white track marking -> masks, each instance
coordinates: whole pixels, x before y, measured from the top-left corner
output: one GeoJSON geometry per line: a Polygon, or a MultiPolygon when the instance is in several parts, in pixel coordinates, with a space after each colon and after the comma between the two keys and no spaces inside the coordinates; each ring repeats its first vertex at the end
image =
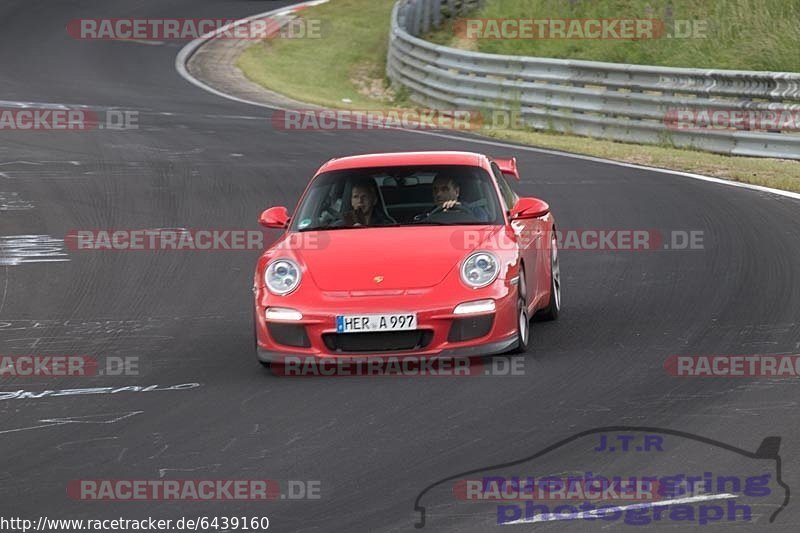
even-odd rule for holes
{"type": "Polygon", "coordinates": [[[143,411],[134,411],[132,412],[104,415],[92,415],[84,416],[43,419],[39,420],[40,425],[4,430],[0,430],[0,434],[10,433],[42,428],[51,427],[74,423],[95,424],[111,424],[130,417],[143,413],[143,411]],[[114,417],[108,420],[102,418],[114,417]]]}
{"type": "MultiPolygon", "coordinates": [[[[84,395],[109,394],[113,395],[123,392],[140,392],[190,390],[201,386],[201,383],[185,383],[159,388],[160,385],[139,386],[101,387],[84,388],[76,389],[47,390],[35,392],[22,390],[12,391],[0,391],[0,400],[23,399],[36,399],[67,396],[84,395]]],[[[41,422],[66,423],[65,420],[74,421],[74,418],[87,418],[85,417],[73,417],[69,419],[53,419],[41,420],[41,422]]],[[[85,422],[88,423],[97,423],[95,422],[85,422]]]]}

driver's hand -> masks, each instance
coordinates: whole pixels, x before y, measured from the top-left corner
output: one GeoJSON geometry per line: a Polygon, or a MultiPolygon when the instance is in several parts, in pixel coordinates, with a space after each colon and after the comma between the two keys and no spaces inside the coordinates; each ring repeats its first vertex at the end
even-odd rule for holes
{"type": "Polygon", "coordinates": [[[343,216],[344,222],[347,226],[351,226],[366,225],[366,221],[365,216],[363,212],[359,210],[346,211],[343,216]]]}
{"type": "Polygon", "coordinates": [[[458,205],[460,205],[460,202],[456,200],[450,200],[443,202],[442,207],[443,210],[446,210],[451,209],[458,205]]]}
{"type": "Polygon", "coordinates": [[[355,213],[352,211],[348,211],[343,214],[343,220],[345,225],[350,226],[354,225],[356,221],[355,218],[355,213]]]}

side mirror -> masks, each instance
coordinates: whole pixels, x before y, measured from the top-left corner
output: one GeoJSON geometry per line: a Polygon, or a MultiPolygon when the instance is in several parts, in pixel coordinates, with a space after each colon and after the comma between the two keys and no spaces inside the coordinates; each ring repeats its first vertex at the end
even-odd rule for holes
{"type": "Polygon", "coordinates": [[[549,204],[540,199],[531,197],[521,197],[511,210],[510,217],[512,220],[525,219],[530,219],[542,217],[550,212],[549,204]]]}
{"type": "Polygon", "coordinates": [[[286,207],[280,206],[276,207],[273,207],[263,211],[259,218],[259,224],[265,227],[270,228],[284,229],[288,226],[289,220],[289,215],[286,207]]]}

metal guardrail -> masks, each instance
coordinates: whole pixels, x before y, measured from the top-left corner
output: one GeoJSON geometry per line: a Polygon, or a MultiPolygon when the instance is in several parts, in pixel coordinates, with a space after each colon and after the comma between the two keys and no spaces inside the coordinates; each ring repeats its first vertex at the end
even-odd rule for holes
{"type": "Polygon", "coordinates": [[[436,109],[478,109],[493,119],[516,112],[523,126],[593,137],[640,143],[665,144],[725,154],[800,159],[800,73],[676,68],[488,54],[462,50],[434,44],[418,36],[441,26],[446,19],[462,16],[480,6],[484,0],[399,0],[393,8],[387,68],[387,73],[392,82],[408,89],[412,101],[436,109]],[[768,131],[692,127],[692,120],[714,110],[730,116],[733,111],[772,112],[795,118],[794,122],[784,121],[768,131]],[[681,116],[694,117],[682,122],[681,116]]]}

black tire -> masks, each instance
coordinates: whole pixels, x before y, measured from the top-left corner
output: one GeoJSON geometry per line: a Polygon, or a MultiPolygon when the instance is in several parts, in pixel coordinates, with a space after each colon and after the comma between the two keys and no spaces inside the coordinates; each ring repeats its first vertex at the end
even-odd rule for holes
{"type": "Polygon", "coordinates": [[[556,235],[555,229],[552,233],[550,253],[551,257],[551,291],[548,306],[537,313],[537,318],[546,321],[556,320],[559,315],[561,307],[561,280],[556,235]]]}
{"type": "Polygon", "coordinates": [[[518,354],[527,352],[530,345],[530,318],[527,307],[527,284],[525,280],[525,274],[524,267],[521,267],[519,274],[517,308],[517,318],[518,322],[517,335],[517,346],[510,353],[518,354]]]}

